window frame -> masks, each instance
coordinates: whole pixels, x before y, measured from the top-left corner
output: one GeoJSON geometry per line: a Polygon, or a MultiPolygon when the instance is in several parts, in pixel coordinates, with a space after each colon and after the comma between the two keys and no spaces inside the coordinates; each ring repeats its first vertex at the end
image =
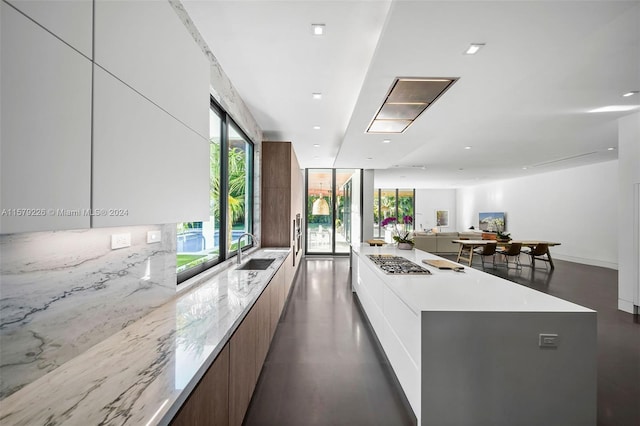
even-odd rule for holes
{"type": "MultiPolygon", "coordinates": [[[[398,208],[400,190],[412,190],[412,196],[413,226],[415,231],[416,214],[415,211],[416,200],[415,198],[416,192],[415,188],[374,188],[375,195],[374,196],[374,205],[377,196],[378,202],[378,215],[380,223],[382,219],[382,208],[381,204],[382,196],[382,191],[395,191],[395,204],[393,217],[399,218],[399,206],[398,208]]],[[[377,227],[377,235],[374,234],[374,238],[380,238],[385,237],[381,227],[377,227]]],[[[375,225],[375,215],[373,224],[375,225]]]]}
{"type": "MultiPolygon", "coordinates": [[[[255,144],[252,139],[248,137],[246,133],[229,115],[211,95],[210,97],[210,108],[220,119],[220,183],[221,187],[218,201],[220,214],[220,230],[227,229],[229,218],[227,217],[228,209],[228,172],[229,126],[233,126],[235,131],[244,139],[250,152],[247,155],[247,163],[245,168],[247,176],[247,186],[246,190],[247,204],[245,208],[245,216],[249,233],[254,233],[254,184],[255,144]]],[[[177,285],[211,268],[236,256],[237,251],[230,252],[227,246],[227,239],[222,237],[221,231],[218,241],[218,256],[177,274],[177,285]]],[[[242,247],[241,251],[246,251],[256,245],[252,238],[251,243],[242,247]]]]}

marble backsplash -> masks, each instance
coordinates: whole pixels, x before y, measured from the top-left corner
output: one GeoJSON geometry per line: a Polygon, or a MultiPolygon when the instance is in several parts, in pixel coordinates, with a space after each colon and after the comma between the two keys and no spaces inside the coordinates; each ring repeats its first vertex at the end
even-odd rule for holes
{"type": "Polygon", "coordinates": [[[0,235],[0,400],[49,372],[130,324],[176,295],[176,225],[164,225],[0,235]],[[130,233],[132,246],[111,251],[111,234],[130,233]],[[161,242],[147,244],[147,231],[161,231],[161,242]]]}

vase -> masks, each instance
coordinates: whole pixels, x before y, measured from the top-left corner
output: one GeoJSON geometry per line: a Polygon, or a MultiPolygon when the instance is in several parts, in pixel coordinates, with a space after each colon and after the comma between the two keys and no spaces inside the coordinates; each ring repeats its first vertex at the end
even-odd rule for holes
{"type": "Polygon", "coordinates": [[[414,246],[412,243],[404,242],[399,242],[397,246],[398,249],[405,250],[412,250],[414,246]]]}

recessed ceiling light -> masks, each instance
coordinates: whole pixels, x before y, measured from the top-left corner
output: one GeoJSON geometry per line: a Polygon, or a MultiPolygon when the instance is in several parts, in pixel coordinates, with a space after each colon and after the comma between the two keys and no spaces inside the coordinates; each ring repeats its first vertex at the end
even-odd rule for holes
{"type": "Polygon", "coordinates": [[[312,24],[312,34],[316,36],[321,36],[325,34],[325,24],[312,24]]]}
{"type": "Polygon", "coordinates": [[[525,166],[526,167],[522,167],[522,170],[526,170],[529,169],[525,166]]]}
{"type": "Polygon", "coordinates": [[[481,48],[485,46],[485,43],[471,43],[469,47],[465,52],[466,55],[473,55],[477,53],[481,48]]]}
{"type": "Polygon", "coordinates": [[[313,126],[314,131],[315,130],[319,130],[320,128],[320,126],[313,126]]]}
{"type": "Polygon", "coordinates": [[[587,111],[591,113],[602,112],[621,112],[633,110],[638,108],[638,105],[612,105],[610,106],[609,106],[598,108],[589,111],[587,111]]]}
{"type": "Polygon", "coordinates": [[[629,97],[639,93],[639,91],[631,91],[629,92],[628,92],[622,95],[624,97],[629,97]]]}
{"type": "Polygon", "coordinates": [[[319,144],[315,144],[314,143],[313,147],[317,148],[321,146],[319,144]]]}
{"type": "Polygon", "coordinates": [[[465,150],[469,150],[473,148],[470,146],[465,146],[464,150],[465,148],[465,150]]]}
{"type": "Polygon", "coordinates": [[[391,143],[391,141],[392,140],[386,139],[381,142],[387,144],[391,143]]]}
{"type": "Polygon", "coordinates": [[[610,147],[606,150],[611,151],[615,150],[615,148],[614,147],[610,147]]]}
{"type": "Polygon", "coordinates": [[[322,94],[320,93],[312,93],[312,97],[314,100],[318,100],[322,99],[322,94]]]}

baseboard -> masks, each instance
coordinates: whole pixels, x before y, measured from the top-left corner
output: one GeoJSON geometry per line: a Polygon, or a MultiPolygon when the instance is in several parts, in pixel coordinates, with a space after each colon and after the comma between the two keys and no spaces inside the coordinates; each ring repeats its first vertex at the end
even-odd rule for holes
{"type": "Polygon", "coordinates": [[[552,254],[553,259],[555,259],[567,261],[589,265],[603,267],[611,269],[618,270],[618,263],[603,261],[595,259],[591,259],[571,256],[556,254],[552,254]]]}
{"type": "Polygon", "coordinates": [[[635,314],[635,310],[634,305],[632,302],[620,299],[618,299],[618,309],[625,312],[632,314],[635,314]]]}

